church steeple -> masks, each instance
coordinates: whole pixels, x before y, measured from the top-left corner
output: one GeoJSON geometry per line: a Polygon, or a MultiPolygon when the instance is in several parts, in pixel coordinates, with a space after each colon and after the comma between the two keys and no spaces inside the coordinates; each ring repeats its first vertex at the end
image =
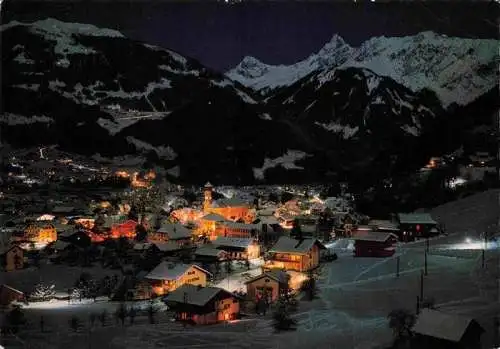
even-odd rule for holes
{"type": "Polygon", "coordinates": [[[210,182],[207,182],[204,187],[204,197],[203,210],[206,212],[209,207],[211,206],[212,202],[212,195],[213,187],[210,182]]]}

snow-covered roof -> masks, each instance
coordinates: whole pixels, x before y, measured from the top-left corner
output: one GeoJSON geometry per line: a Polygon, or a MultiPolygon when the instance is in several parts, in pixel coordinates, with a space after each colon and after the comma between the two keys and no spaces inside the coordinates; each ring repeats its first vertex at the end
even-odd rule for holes
{"type": "Polygon", "coordinates": [[[161,227],[156,231],[159,233],[163,233],[168,235],[169,239],[175,240],[176,239],[183,239],[191,237],[191,231],[187,228],[182,225],[183,224],[173,223],[165,223],[161,225],[161,227]]]}
{"type": "Polygon", "coordinates": [[[219,236],[213,243],[214,246],[230,247],[245,248],[246,248],[253,244],[255,240],[252,238],[239,238],[225,237],[219,236]]]}
{"type": "Polygon", "coordinates": [[[135,243],[133,247],[134,250],[145,250],[149,249],[152,245],[152,243],[135,243]]]}
{"type": "Polygon", "coordinates": [[[220,255],[226,253],[222,250],[214,248],[216,247],[210,246],[201,246],[196,249],[194,254],[200,256],[219,257],[220,255]]]}
{"type": "Polygon", "coordinates": [[[370,231],[359,235],[353,236],[352,239],[358,241],[365,241],[384,242],[388,240],[388,239],[392,237],[397,239],[399,237],[393,233],[389,233],[377,232],[370,231]]]}
{"type": "Polygon", "coordinates": [[[274,207],[268,207],[257,211],[257,215],[260,216],[273,216],[273,215],[276,210],[276,208],[274,207]]]}
{"type": "Polygon", "coordinates": [[[75,207],[71,206],[55,206],[52,210],[51,209],[52,213],[70,213],[74,211],[75,209],[75,207]]]}
{"type": "Polygon", "coordinates": [[[19,290],[5,284],[1,284],[3,285],[0,285],[0,289],[3,288],[5,288],[11,291],[15,292],[19,294],[24,294],[23,292],[19,290]]]}
{"type": "Polygon", "coordinates": [[[180,246],[175,242],[171,241],[166,241],[168,242],[154,242],[153,245],[154,245],[162,252],[168,252],[182,250],[182,247],[180,246]]]}
{"type": "Polygon", "coordinates": [[[408,213],[410,214],[403,213],[399,213],[398,216],[399,222],[405,224],[437,224],[437,222],[433,219],[429,213],[408,213]]]}
{"type": "Polygon", "coordinates": [[[196,265],[192,264],[173,263],[164,261],[162,262],[149,273],[145,277],[146,279],[157,280],[177,280],[188,271],[191,267],[194,267],[201,271],[205,273],[210,274],[209,272],[196,265]]]}
{"type": "Polygon", "coordinates": [[[309,252],[315,244],[319,244],[320,248],[325,248],[317,239],[311,238],[306,238],[299,240],[293,239],[286,236],[281,236],[275,245],[271,248],[270,252],[279,253],[288,253],[305,254],[309,252]]]}
{"type": "Polygon", "coordinates": [[[225,226],[235,229],[250,230],[257,229],[260,227],[256,224],[250,224],[235,222],[228,221],[223,224],[225,226]]]}
{"type": "Polygon", "coordinates": [[[413,328],[413,332],[419,334],[433,337],[443,339],[454,342],[459,342],[471,324],[474,320],[471,318],[461,316],[453,314],[449,314],[434,310],[428,309],[422,309],[413,328]]]}
{"type": "Polygon", "coordinates": [[[288,283],[289,279],[290,279],[290,275],[285,272],[281,270],[273,270],[266,272],[256,276],[245,282],[245,284],[251,283],[264,277],[267,277],[276,281],[284,284],[288,283]]]}
{"type": "Polygon", "coordinates": [[[212,203],[212,207],[245,207],[249,206],[248,202],[245,200],[235,197],[231,197],[233,198],[225,198],[217,200],[212,203]]]}
{"type": "Polygon", "coordinates": [[[267,225],[279,224],[279,222],[277,218],[273,216],[268,216],[270,217],[259,217],[258,220],[259,220],[261,224],[269,224],[267,225]]]}
{"type": "Polygon", "coordinates": [[[368,226],[377,228],[378,229],[384,229],[399,230],[399,228],[397,224],[389,220],[371,220],[368,222],[368,226]]]}
{"type": "Polygon", "coordinates": [[[52,246],[52,247],[54,250],[58,250],[60,251],[65,249],[72,245],[71,244],[71,243],[59,240],[57,240],[52,246]]]}
{"type": "Polygon", "coordinates": [[[209,213],[201,218],[202,220],[211,221],[222,222],[220,221],[224,222],[227,220],[222,216],[214,213],[209,213]]]}
{"type": "Polygon", "coordinates": [[[234,296],[226,290],[220,288],[214,287],[204,287],[196,286],[188,284],[185,284],[173,291],[165,297],[165,302],[173,302],[193,305],[200,306],[205,306],[206,304],[220,293],[225,293],[229,295],[234,296]]]}

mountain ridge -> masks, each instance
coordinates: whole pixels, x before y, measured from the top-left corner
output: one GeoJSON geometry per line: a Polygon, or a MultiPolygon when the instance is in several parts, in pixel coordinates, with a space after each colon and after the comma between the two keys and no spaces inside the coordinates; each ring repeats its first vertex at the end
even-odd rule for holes
{"type": "Polygon", "coordinates": [[[363,67],[371,69],[378,74],[390,77],[414,91],[427,87],[435,91],[445,106],[455,102],[464,105],[493,87],[497,83],[499,58],[497,48],[500,41],[492,39],[474,39],[450,37],[430,31],[425,31],[413,36],[393,37],[380,36],[369,39],[357,47],[351,47],[338,33],[317,52],[291,65],[271,65],[254,58],[249,66],[247,56],[234,68],[226,72],[226,76],[264,94],[272,93],[277,89],[288,86],[315,71],[324,70],[331,71],[332,68],[363,67]],[[430,67],[422,63],[427,63],[430,67]]]}

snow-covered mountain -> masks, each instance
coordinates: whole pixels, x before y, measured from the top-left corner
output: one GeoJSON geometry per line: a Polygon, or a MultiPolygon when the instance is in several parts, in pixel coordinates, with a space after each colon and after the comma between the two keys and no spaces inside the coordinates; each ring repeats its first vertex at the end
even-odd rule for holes
{"type": "MultiPolygon", "coordinates": [[[[409,88],[399,80],[370,68],[345,65],[359,49],[350,48],[338,35],[317,54],[310,57],[307,64],[279,68],[266,66],[255,60],[246,59],[245,72],[248,81],[275,75],[282,78],[281,87],[265,98],[242,84],[174,51],[131,40],[117,31],[84,24],[66,23],[51,18],[33,23],[11,22],[1,27],[2,53],[1,140],[15,147],[58,145],[62,150],[105,159],[129,157],[155,163],[186,182],[194,183],[209,180],[219,183],[238,184],[260,181],[287,183],[329,180],[331,174],[352,178],[362,175],[364,182],[380,182],[390,173],[410,173],[457,140],[436,142],[434,138],[449,134],[458,135],[478,113],[477,106],[459,114],[463,123],[457,123],[431,90],[409,88]]],[[[364,50],[362,62],[375,61],[381,48],[373,43],[373,50],[364,50]]],[[[478,111],[487,116],[494,99],[488,98],[487,107],[478,111]]],[[[454,83],[463,84],[461,74],[454,83]]],[[[421,58],[431,62],[434,55],[421,58]]],[[[491,75],[488,67],[485,71],[486,78],[491,75]]]]}
{"type": "Polygon", "coordinates": [[[310,74],[322,70],[324,74],[323,79],[327,80],[329,74],[334,74],[333,68],[360,67],[369,69],[379,75],[390,77],[399,83],[414,91],[426,88],[434,90],[445,107],[454,102],[460,105],[465,105],[494,87],[498,81],[499,52],[498,48],[500,41],[489,39],[473,39],[449,37],[431,32],[422,32],[415,36],[397,37],[375,37],[365,42],[359,47],[352,47],[336,34],[320,51],[293,65],[268,65],[253,57],[246,57],[233,69],[226,73],[228,77],[264,94],[276,88],[290,85],[310,74]]]}

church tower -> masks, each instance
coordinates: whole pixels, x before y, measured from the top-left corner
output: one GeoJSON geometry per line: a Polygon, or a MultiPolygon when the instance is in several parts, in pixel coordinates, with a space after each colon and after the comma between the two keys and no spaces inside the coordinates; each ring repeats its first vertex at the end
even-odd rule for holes
{"type": "Polygon", "coordinates": [[[211,206],[212,202],[212,195],[213,187],[210,182],[207,182],[204,187],[204,198],[203,209],[205,213],[210,206],[211,206]]]}

